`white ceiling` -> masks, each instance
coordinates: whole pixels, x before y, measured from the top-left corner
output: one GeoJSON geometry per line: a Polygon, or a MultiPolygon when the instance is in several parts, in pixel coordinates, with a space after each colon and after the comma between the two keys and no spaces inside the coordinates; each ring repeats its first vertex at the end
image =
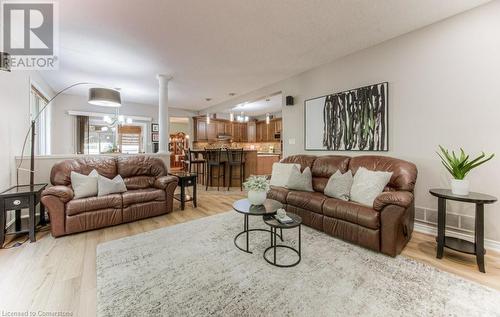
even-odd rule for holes
{"type": "Polygon", "coordinates": [[[281,111],[282,105],[282,94],[277,94],[272,96],[271,96],[255,101],[248,102],[239,104],[232,108],[225,111],[227,113],[232,112],[237,114],[244,111],[245,115],[254,116],[264,115],[267,113],[271,113],[281,111]]]}
{"type": "MultiPolygon", "coordinates": [[[[353,52],[373,45],[432,23],[487,2],[488,0],[256,0],[249,1],[243,0],[151,0],[147,1],[127,0],[59,0],[60,20],[60,71],[43,71],[42,75],[55,90],[60,89],[72,83],[84,81],[98,82],[113,87],[121,87],[125,102],[157,104],[157,88],[156,73],[172,74],[175,78],[170,84],[169,96],[173,107],[195,110],[202,109],[229,99],[228,92],[242,94],[289,77],[353,52]],[[213,98],[208,103],[204,98],[213,98]]],[[[74,93],[86,93],[83,89],[74,93]]]]}

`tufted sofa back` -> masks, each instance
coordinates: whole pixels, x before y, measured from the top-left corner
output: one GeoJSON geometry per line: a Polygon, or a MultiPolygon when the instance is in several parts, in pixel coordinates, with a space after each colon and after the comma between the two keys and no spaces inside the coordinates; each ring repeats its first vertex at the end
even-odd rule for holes
{"type": "Polygon", "coordinates": [[[51,173],[51,182],[54,186],[58,185],[67,186],[71,186],[71,178],[70,176],[72,171],[82,174],[87,175],[94,169],[101,175],[108,178],[113,178],[118,174],[123,177],[128,189],[137,189],[151,187],[157,177],[166,175],[167,171],[166,167],[161,159],[144,155],[136,156],[102,157],[84,157],[76,159],[65,160],[55,164],[52,168],[51,173]]]}
{"type": "Polygon", "coordinates": [[[307,155],[295,155],[284,158],[281,163],[295,163],[301,165],[301,171],[308,167],[311,169],[313,180],[313,189],[318,192],[323,192],[330,177],[339,169],[343,174],[348,170],[352,170],[353,176],[360,167],[375,171],[384,171],[393,172],[392,178],[384,191],[404,190],[413,192],[417,176],[417,169],[414,163],[390,157],[372,155],[353,157],[338,155],[317,156],[307,155]]]}

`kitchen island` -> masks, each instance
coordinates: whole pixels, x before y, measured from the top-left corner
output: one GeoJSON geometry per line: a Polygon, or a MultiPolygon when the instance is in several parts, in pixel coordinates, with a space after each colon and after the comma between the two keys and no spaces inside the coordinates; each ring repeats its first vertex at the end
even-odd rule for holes
{"type": "MultiPolygon", "coordinates": [[[[244,180],[246,180],[249,176],[254,175],[258,175],[257,170],[257,150],[244,150],[244,180]]],[[[238,168],[233,168],[232,177],[234,178],[231,182],[231,187],[240,187],[240,182],[239,180],[240,172],[238,168]]],[[[222,184],[222,177],[220,187],[224,186],[227,187],[229,183],[229,168],[226,164],[225,176],[225,180],[222,184]]],[[[221,158],[221,162],[227,162],[227,150],[222,148],[221,158]]],[[[205,150],[203,149],[193,149],[192,152],[200,154],[198,155],[203,155],[203,158],[206,158],[204,154],[205,150]]],[[[215,176],[212,181],[212,186],[218,186],[218,180],[215,176]]],[[[213,176],[217,175],[218,171],[218,167],[213,167],[213,176]]],[[[206,185],[206,178],[204,182],[206,185]]]]}

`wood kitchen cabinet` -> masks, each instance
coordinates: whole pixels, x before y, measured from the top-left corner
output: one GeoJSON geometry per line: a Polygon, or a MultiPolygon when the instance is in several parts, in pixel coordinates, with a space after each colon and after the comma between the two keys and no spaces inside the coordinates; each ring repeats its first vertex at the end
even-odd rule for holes
{"type": "Polygon", "coordinates": [[[247,123],[240,123],[239,127],[240,129],[240,142],[246,142],[248,141],[247,130],[247,123]]]}
{"type": "Polygon", "coordinates": [[[282,120],[280,117],[278,120],[277,118],[275,122],[274,120],[275,126],[275,131],[278,132],[282,132],[282,120]]]}
{"type": "Polygon", "coordinates": [[[234,142],[240,142],[240,132],[239,123],[235,122],[233,122],[232,125],[232,137],[234,142]]]}
{"type": "Polygon", "coordinates": [[[198,119],[199,120],[196,120],[195,128],[196,126],[195,137],[195,141],[204,141],[208,140],[207,137],[207,132],[206,121],[205,121],[198,119]]]}
{"type": "Polygon", "coordinates": [[[252,121],[247,123],[247,141],[250,142],[256,142],[256,122],[254,121],[252,121]]]}
{"type": "Polygon", "coordinates": [[[268,175],[272,173],[272,167],[274,163],[279,162],[281,156],[277,155],[258,155],[257,158],[257,175],[268,175]]]}
{"type": "Polygon", "coordinates": [[[216,121],[217,127],[217,136],[222,135],[226,134],[225,133],[225,123],[222,121],[216,121]]]}
{"type": "Polygon", "coordinates": [[[217,123],[212,120],[211,121],[208,125],[207,123],[207,139],[209,140],[213,140],[217,139],[217,123]]]}

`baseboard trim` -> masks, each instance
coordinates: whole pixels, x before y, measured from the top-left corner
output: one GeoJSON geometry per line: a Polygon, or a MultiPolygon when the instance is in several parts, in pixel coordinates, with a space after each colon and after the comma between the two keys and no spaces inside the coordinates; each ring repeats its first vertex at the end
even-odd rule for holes
{"type": "MultiPolygon", "coordinates": [[[[431,225],[418,222],[415,222],[414,226],[414,230],[418,232],[432,235],[437,236],[437,228],[431,225]]],[[[447,235],[470,241],[474,241],[474,237],[471,235],[451,230],[447,228],[446,231],[447,235]]],[[[484,243],[485,248],[496,252],[500,252],[500,242],[492,240],[486,239],[485,238],[484,243]]]]}

